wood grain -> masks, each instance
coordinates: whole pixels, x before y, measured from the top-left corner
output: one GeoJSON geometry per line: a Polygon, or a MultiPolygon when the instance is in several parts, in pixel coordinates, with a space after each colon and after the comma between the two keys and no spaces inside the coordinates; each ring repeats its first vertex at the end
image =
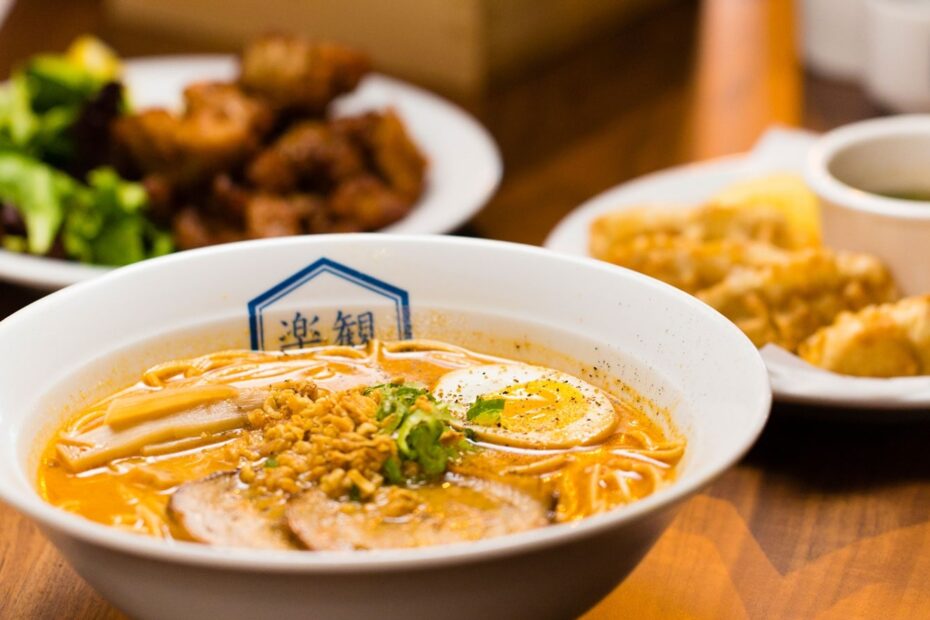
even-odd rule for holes
{"type": "Polygon", "coordinates": [[[795,53],[793,0],[748,1],[744,0],[707,0],[702,4],[700,40],[695,75],[695,101],[692,110],[695,135],[693,158],[700,159],[744,151],[752,145],[761,129],[773,123],[797,125],[801,120],[800,74],[795,53]]]}
{"type": "MultiPolygon", "coordinates": [[[[557,220],[583,200],[619,182],[684,161],[746,149],[769,123],[780,122],[824,129],[879,112],[853,87],[801,75],[794,54],[792,4],[786,0],[707,0],[700,6],[687,2],[673,3],[550,64],[493,87],[487,101],[471,103],[501,144],[507,170],[504,184],[489,206],[463,232],[537,244],[557,220]]],[[[859,425],[816,420],[816,411],[779,406],[758,444],[743,461],[686,504],[649,555],[626,581],[586,616],[587,620],[682,618],[823,618],[930,617],[930,460],[926,459],[929,425],[859,425]]],[[[4,506],[0,511],[0,618],[121,618],[75,575],[32,525],[4,506]]],[[[0,74],[29,53],[63,47],[72,36],[87,29],[100,32],[127,53],[196,50],[196,44],[107,30],[96,1],[21,0],[0,35],[0,74]]],[[[0,318],[37,298],[39,294],[0,283],[0,318]]]]}

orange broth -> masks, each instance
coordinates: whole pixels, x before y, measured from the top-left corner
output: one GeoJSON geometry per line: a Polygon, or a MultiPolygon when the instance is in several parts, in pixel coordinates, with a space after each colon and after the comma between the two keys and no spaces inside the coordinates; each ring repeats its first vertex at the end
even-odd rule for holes
{"type": "MultiPolygon", "coordinates": [[[[509,361],[453,347],[412,346],[408,351],[402,342],[371,349],[322,348],[283,355],[247,352],[230,352],[152,368],[139,382],[79,412],[58,431],[43,452],[38,472],[38,488],[42,497],[51,504],[97,522],[135,532],[168,538],[187,538],[167,513],[168,500],[180,484],[220,472],[236,470],[241,464],[228,455],[224,445],[251,431],[246,428],[228,431],[206,445],[157,456],[132,456],[114,460],[106,465],[78,473],[70,471],[59,455],[59,445],[72,435],[101,422],[106,405],[115,398],[153,390],[152,382],[167,385],[195,383],[209,377],[211,382],[226,382],[237,387],[270,385],[288,379],[311,380],[324,390],[334,391],[382,383],[398,377],[432,387],[440,377],[451,370],[509,361]]],[[[478,442],[450,467],[453,472],[503,481],[535,495],[559,499],[553,519],[563,521],[584,517],[645,496],[673,480],[684,442],[673,440],[647,414],[609,394],[619,420],[613,433],[599,445],[579,447],[568,451],[518,449],[478,442]]]]}

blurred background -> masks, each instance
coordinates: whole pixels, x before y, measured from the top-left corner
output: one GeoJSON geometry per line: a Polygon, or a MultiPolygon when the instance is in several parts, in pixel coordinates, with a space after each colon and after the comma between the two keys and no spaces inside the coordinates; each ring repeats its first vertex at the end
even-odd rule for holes
{"type": "Polygon", "coordinates": [[[921,69],[930,59],[920,46],[930,40],[929,7],[901,0],[459,0],[450,3],[430,0],[159,0],[0,0],[0,76],[6,76],[18,62],[36,52],[61,50],[80,33],[95,33],[124,56],[237,51],[247,39],[266,31],[285,30],[348,43],[369,52],[380,71],[404,78],[456,100],[478,116],[500,144],[505,164],[505,182],[492,202],[465,232],[537,244],[568,210],[600,191],[628,179],[676,164],[747,150],[767,126],[779,124],[822,130],[894,109],[914,110],[930,104],[930,70],[921,69]],[[901,73],[908,66],[919,78],[901,73]]]}
{"type": "MultiPolygon", "coordinates": [[[[820,132],[861,119],[900,112],[930,111],[930,0],[390,0],[0,0],[0,81],[33,54],[63,51],[80,34],[95,34],[125,58],[169,54],[236,53],[253,35],[279,30],[348,43],[369,53],[378,70],[439,93],[468,109],[487,127],[501,149],[505,174],[497,192],[478,216],[456,233],[537,244],[576,206],[615,185],[668,167],[745,152],[773,125],[820,132]]],[[[921,564],[900,560],[924,543],[927,500],[926,434],[905,426],[862,429],[778,415],[749,459],[692,502],[636,579],[614,593],[589,618],[616,618],[619,610],[662,610],[663,593],[677,593],[712,619],[781,608],[784,617],[809,617],[835,603],[836,618],[874,617],[923,599],[921,564]]],[[[6,512],[0,521],[13,535],[1,536],[0,577],[18,606],[44,618],[68,608],[72,617],[121,617],[73,575],[26,521],[6,512]]],[[[0,281],[0,318],[39,298],[44,293],[0,281]]]]}

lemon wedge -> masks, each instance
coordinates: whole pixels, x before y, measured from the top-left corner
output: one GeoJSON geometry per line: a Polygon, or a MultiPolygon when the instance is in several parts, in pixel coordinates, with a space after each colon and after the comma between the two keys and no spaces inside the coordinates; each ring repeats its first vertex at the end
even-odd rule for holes
{"type": "Polygon", "coordinates": [[[100,40],[90,35],[82,35],[73,41],[67,50],[65,55],[69,61],[84,69],[101,80],[111,80],[119,77],[122,67],[118,56],[113,50],[100,40]]]}
{"type": "Polygon", "coordinates": [[[750,208],[764,206],[779,211],[787,220],[791,236],[790,241],[791,248],[801,248],[821,245],[821,218],[818,198],[806,185],[800,177],[792,174],[776,174],[731,184],[710,199],[709,203],[732,208],[750,208]]]}

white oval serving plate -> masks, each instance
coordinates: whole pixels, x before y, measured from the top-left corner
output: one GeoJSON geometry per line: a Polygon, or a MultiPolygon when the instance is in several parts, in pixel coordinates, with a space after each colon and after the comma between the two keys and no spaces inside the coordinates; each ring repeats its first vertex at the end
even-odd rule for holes
{"type": "MultiPolygon", "coordinates": [[[[589,228],[594,219],[607,212],[653,204],[658,208],[679,208],[706,200],[731,183],[778,172],[804,173],[808,152],[817,137],[809,132],[777,128],[767,131],[753,149],[747,153],[674,168],[645,176],[605,191],[574,210],[556,226],[545,241],[545,247],[560,252],[588,257],[589,228]]],[[[876,411],[876,419],[912,418],[917,410],[930,408],[930,377],[914,377],[891,379],[873,379],[850,377],[827,372],[809,365],[790,353],[768,346],[761,352],[768,368],[774,397],[778,401],[826,407],[876,411]]]]}
{"type": "MultiPolygon", "coordinates": [[[[425,191],[412,211],[402,220],[386,228],[384,232],[412,234],[438,234],[450,232],[463,224],[482,208],[498,186],[502,173],[502,164],[498,149],[488,132],[464,110],[437,96],[414,86],[379,74],[374,74],[365,78],[356,90],[333,103],[336,115],[347,115],[390,106],[395,108],[429,161],[425,191]]],[[[124,80],[134,107],[178,107],[184,86],[197,80],[229,80],[235,77],[237,66],[235,57],[224,55],[144,57],[125,61],[124,80]]],[[[105,273],[109,268],[0,250],[0,279],[44,290],[54,290],[105,273]]]]}

